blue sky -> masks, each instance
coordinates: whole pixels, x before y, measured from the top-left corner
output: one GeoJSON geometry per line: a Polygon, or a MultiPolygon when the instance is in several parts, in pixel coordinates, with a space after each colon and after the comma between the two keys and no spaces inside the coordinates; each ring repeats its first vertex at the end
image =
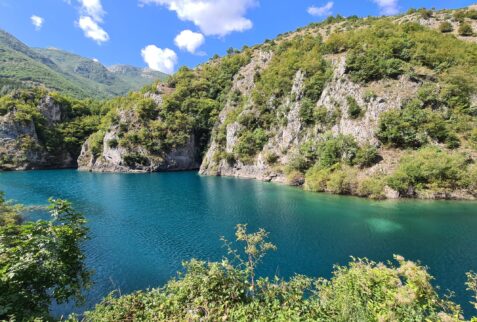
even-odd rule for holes
{"type": "Polygon", "coordinates": [[[468,6],[476,1],[454,0],[415,1],[407,0],[296,0],[292,1],[286,0],[0,0],[0,28],[4,29],[32,47],[55,47],[87,57],[95,58],[106,65],[122,63],[140,66],[149,66],[169,73],[183,65],[192,67],[206,60],[215,54],[223,55],[229,47],[240,48],[244,45],[253,45],[273,38],[277,35],[323,19],[332,14],[367,16],[403,12],[412,7],[458,8],[468,6]]]}

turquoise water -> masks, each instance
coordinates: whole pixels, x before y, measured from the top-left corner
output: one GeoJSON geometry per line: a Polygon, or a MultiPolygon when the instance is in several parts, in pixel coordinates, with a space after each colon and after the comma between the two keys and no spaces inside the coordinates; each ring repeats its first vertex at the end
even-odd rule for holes
{"type": "MultiPolygon", "coordinates": [[[[42,205],[51,196],[68,199],[87,216],[91,237],[85,247],[88,266],[95,271],[95,284],[89,293],[86,308],[92,306],[112,290],[118,289],[123,293],[162,285],[181,268],[181,261],[193,258],[208,260],[218,260],[224,255],[220,235],[233,240],[234,226],[239,223],[248,223],[251,229],[264,228],[270,232],[271,239],[278,247],[277,251],[266,258],[261,273],[289,277],[294,273],[329,277],[333,264],[346,264],[351,255],[382,261],[391,259],[393,254],[399,254],[427,265],[443,291],[449,289],[456,292],[456,300],[464,306],[467,314],[474,313],[468,303],[470,294],[465,291],[465,272],[477,269],[477,204],[466,202],[423,202],[416,201],[376,202],[355,198],[309,193],[293,188],[250,180],[212,177],[202,177],[193,172],[146,174],[99,174],[79,172],[72,170],[41,171],[0,173],[0,189],[6,192],[8,198],[30,205],[42,205]]],[[[53,307],[56,314],[84,310],[63,305],[53,307]]]]}

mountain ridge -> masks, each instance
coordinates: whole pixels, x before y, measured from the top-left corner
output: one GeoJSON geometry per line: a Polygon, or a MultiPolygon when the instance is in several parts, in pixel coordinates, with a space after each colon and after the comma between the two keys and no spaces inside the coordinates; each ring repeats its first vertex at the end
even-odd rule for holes
{"type": "Polygon", "coordinates": [[[19,87],[44,86],[48,89],[61,92],[79,98],[93,98],[104,99],[127,94],[128,92],[137,90],[159,79],[164,79],[168,76],[163,73],[127,65],[122,65],[128,67],[128,73],[117,73],[93,59],[86,58],[79,55],[55,48],[31,48],[6,31],[0,29],[0,49],[3,53],[3,58],[0,59],[0,91],[4,86],[3,93],[11,87],[19,87]]]}

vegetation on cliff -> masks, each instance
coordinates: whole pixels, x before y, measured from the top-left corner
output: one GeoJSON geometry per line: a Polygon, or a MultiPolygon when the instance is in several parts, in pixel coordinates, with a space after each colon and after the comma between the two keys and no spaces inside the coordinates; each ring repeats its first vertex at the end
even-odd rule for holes
{"type": "Polygon", "coordinates": [[[16,90],[0,98],[0,117],[4,117],[5,129],[1,136],[8,143],[13,145],[9,148],[6,144],[0,151],[0,169],[14,169],[18,167],[74,167],[82,145],[90,135],[96,131],[106,107],[98,101],[92,100],[80,100],[56,93],[49,92],[43,88],[28,89],[16,90]],[[71,160],[64,163],[69,157],[71,160]]]}

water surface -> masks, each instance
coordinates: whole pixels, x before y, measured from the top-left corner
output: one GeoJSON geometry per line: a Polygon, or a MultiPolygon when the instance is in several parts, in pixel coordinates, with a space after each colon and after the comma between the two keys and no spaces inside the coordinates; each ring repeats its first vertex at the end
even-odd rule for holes
{"type": "MultiPolygon", "coordinates": [[[[51,196],[68,199],[87,216],[91,239],[85,246],[88,266],[95,271],[94,286],[89,293],[86,307],[74,309],[79,312],[93,305],[112,290],[118,289],[123,293],[162,285],[181,268],[181,261],[196,258],[207,260],[218,260],[224,255],[220,235],[233,240],[234,226],[239,223],[248,223],[251,229],[264,228],[270,232],[271,241],[277,245],[278,250],[265,259],[261,272],[268,275],[277,274],[287,278],[295,273],[329,277],[333,264],[346,264],[351,256],[364,257],[379,261],[391,260],[393,254],[399,254],[409,259],[419,260],[428,267],[443,290],[449,289],[456,292],[456,301],[463,305],[467,314],[474,313],[468,302],[471,296],[465,289],[465,272],[477,269],[477,204],[470,202],[450,202],[396,201],[376,202],[355,198],[309,193],[294,188],[250,180],[200,176],[193,172],[144,174],[98,174],[66,170],[0,173],[0,189],[6,192],[7,198],[31,205],[42,205],[51,196]]],[[[72,312],[72,306],[54,307],[56,314],[72,312]]]]}

